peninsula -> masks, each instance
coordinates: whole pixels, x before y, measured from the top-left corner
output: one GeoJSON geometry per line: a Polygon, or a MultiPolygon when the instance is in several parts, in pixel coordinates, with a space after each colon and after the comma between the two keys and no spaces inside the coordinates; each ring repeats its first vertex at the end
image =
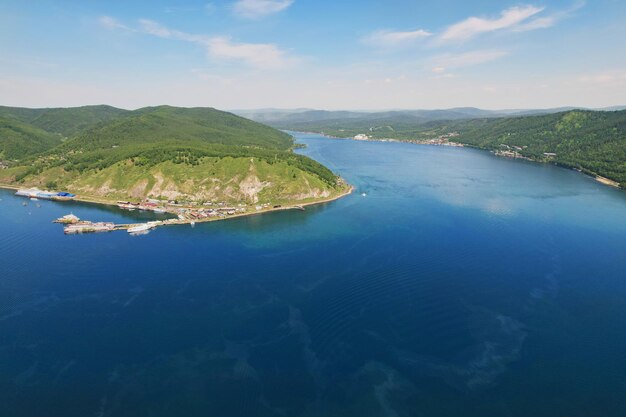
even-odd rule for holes
{"type": "Polygon", "coordinates": [[[167,106],[152,107],[129,111],[106,106],[89,106],[80,108],[38,109],[0,107],[0,185],[21,190],[24,196],[31,198],[74,199],[99,204],[114,204],[126,210],[144,210],[173,214],[168,224],[191,223],[305,206],[334,200],[351,192],[351,187],[326,167],[309,158],[294,152],[294,140],[290,135],[259,123],[211,108],[179,108],[167,106]],[[59,190],[67,193],[61,197],[59,190]]]}

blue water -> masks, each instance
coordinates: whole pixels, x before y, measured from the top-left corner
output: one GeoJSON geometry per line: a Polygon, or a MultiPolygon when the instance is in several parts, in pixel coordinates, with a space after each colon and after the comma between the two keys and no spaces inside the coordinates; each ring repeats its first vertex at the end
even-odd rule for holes
{"type": "Polygon", "coordinates": [[[76,203],[29,202],[0,190],[0,417],[78,416],[458,416],[483,417],[626,416],[626,194],[577,173],[551,166],[501,159],[480,150],[335,140],[300,133],[297,140],[308,145],[302,152],[329,166],[358,188],[350,197],[304,211],[281,212],[187,227],[160,228],[145,236],[131,238],[125,233],[67,236],[51,220],[70,211],[86,219],[128,221],[129,213],[76,203]]]}

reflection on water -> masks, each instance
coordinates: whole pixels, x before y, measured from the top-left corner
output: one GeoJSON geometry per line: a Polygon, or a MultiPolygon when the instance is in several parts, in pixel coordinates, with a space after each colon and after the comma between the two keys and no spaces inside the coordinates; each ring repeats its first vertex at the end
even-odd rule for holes
{"type": "Polygon", "coordinates": [[[109,221],[147,220],[151,214],[131,213],[89,205],[42,202],[39,208],[0,190],[0,401],[7,416],[460,416],[626,416],[626,363],[622,360],[626,344],[626,252],[626,224],[622,221],[626,200],[623,193],[598,184],[582,175],[555,167],[501,159],[476,150],[395,144],[331,140],[311,135],[298,136],[309,145],[303,151],[341,173],[358,191],[342,200],[301,211],[285,211],[187,227],[160,228],[137,239],[123,233],[66,237],[50,220],[72,211],[81,218],[109,221]]]}

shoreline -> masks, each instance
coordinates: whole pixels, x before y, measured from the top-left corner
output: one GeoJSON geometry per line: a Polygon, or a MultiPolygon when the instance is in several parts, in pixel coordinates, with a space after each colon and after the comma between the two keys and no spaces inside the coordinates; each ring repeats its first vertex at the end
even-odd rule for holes
{"type": "Polygon", "coordinates": [[[464,144],[459,142],[450,141],[443,142],[433,142],[433,140],[437,140],[440,138],[432,139],[405,139],[383,138],[373,138],[369,137],[366,139],[357,139],[354,137],[339,137],[317,132],[293,131],[288,130],[284,132],[289,132],[313,135],[318,135],[329,139],[346,140],[350,140],[358,142],[373,142],[396,143],[405,143],[417,145],[459,147],[468,147],[464,144]]]}
{"type": "MultiPolygon", "coordinates": [[[[244,217],[248,216],[265,214],[270,212],[274,212],[290,210],[302,210],[306,207],[329,203],[340,199],[353,193],[356,187],[344,182],[347,187],[343,191],[336,195],[319,200],[311,201],[300,203],[289,203],[289,205],[277,207],[269,207],[265,209],[229,215],[222,217],[211,217],[195,219],[177,219],[173,218],[162,222],[157,226],[182,225],[186,225],[198,223],[205,223],[244,217]]],[[[118,204],[111,201],[85,196],[78,196],[67,201],[53,201],[58,203],[73,202],[78,202],[96,205],[112,206],[117,208],[118,204]]],[[[11,184],[4,184],[0,183],[0,189],[16,191],[22,188],[11,184]]],[[[121,225],[123,229],[142,224],[142,223],[133,224],[133,223],[121,225]]],[[[172,215],[173,213],[166,213],[172,215]]]]}
{"type": "Polygon", "coordinates": [[[535,163],[544,164],[551,164],[562,168],[574,170],[604,185],[612,187],[626,192],[626,188],[622,188],[619,182],[602,176],[594,172],[584,172],[578,168],[560,164],[552,161],[543,161],[523,156],[515,157],[499,154],[495,150],[452,141],[445,144],[420,142],[420,140],[383,139],[355,139],[352,137],[338,137],[316,132],[290,131],[290,132],[306,134],[313,134],[332,139],[343,140],[350,140],[358,142],[378,142],[401,143],[407,143],[417,145],[444,146],[467,148],[486,151],[497,157],[511,159],[523,160],[535,163]]]}

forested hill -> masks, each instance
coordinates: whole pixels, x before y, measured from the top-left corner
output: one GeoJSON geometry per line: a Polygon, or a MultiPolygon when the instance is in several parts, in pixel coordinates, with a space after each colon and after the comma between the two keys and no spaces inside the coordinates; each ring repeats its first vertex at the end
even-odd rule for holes
{"type": "Polygon", "coordinates": [[[180,108],[168,106],[149,107],[131,111],[104,106],[92,106],[72,109],[42,109],[0,108],[0,183],[66,189],[74,192],[113,199],[152,197],[177,198],[198,201],[205,199],[234,202],[244,201],[289,202],[327,197],[345,189],[333,172],[315,161],[293,152],[293,138],[286,133],[236,115],[211,108],[180,108]]]}
{"type": "Polygon", "coordinates": [[[105,105],[96,105],[71,108],[44,108],[36,109],[12,107],[0,106],[0,117],[7,117],[16,119],[50,133],[57,134],[63,137],[70,137],[86,129],[88,129],[102,122],[113,120],[132,112],[105,105]]]}
{"type": "Polygon", "coordinates": [[[304,121],[282,126],[287,129],[317,132],[339,137],[352,137],[358,134],[364,134],[373,139],[424,140],[434,139],[453,132],[460,134],[450,139],[456,142],[489,150],[517,152],[519,155],[541,161],[549,161],[568,167],[579,169],[589,174],[600,175],[620,183],[622,187],[626,187],[626,110],[609,111],[571,110],[552,114],[509,117],[484,117],[465,120],[443,120],[420,122],[396,114],[393,119],[348,119],[325,121],[304,121]]]}
{"type": "Polygon", "coordinates": [[[580,169],[590,174],[597,174],[618,182],[626,188],[626,111],[605,112],[601,111],[571,111],[562,113],[548,115],[497,119],[482,119],[451,123],[440,126],[444,132],[457,132],[461,135],[454,141],[491,150],[513,149],[521,155],[537,160],[551,161],[569,167],[580,169]]]}
{"type": "Polygon", "coordinates": [[[107,123],[102,123],[81,132],[76,137],[64,143],[64,148],[91,150],[116,146],[134,146],[139,144],[170,143],[194,145],[217,144],[236,146],[246,146],[286,150],[291,148],[293,144],[291,136],[275,129],[229,113],[210,108],[179,108],[166,106],[144,108],[128,113],[107,123]]]}
{"type": "Polygon", "coordinates": [[[11,160],[17,160],[21,158],[53,148],[61,143],[61,139],[58,135],[52,134],[29,124],[11,117],[4,117],[0,116],[0,161],[4,159],[11,160]]]}

